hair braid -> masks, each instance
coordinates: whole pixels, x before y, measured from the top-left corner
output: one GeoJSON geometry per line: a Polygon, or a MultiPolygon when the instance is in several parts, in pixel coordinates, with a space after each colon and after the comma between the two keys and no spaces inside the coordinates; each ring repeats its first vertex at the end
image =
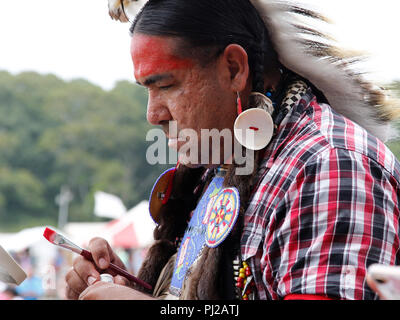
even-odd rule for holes
{"type": "Polygon", "coordinates": [[[263,93],[264,93],[264,81],[265,63],[264,65],[265,57],[265,49],[267,46],[265,39],[265,28],[263,24],[256,24],[258,30],[256,30],[257,33],[256,38],[256,42],[252,51],[254,56],[253,61],[253,91],[263,93]]]}
{"type": "Polygon", "coordinates": [[[252,83],[253,87],[252,91],[263,93],[264,93],[264,64],[263,62],[264,58],[264,54],[261,48],[259,50],[255,51],[254,57],[253,76],[252,83]]]}

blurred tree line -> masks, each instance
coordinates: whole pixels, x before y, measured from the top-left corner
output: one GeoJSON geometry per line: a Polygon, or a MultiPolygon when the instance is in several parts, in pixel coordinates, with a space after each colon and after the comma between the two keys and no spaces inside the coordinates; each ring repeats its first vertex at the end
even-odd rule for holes
{"type": "Polygon", "coordinates": [[[12,231],[20,228],[45,224],[57,225],[58,217],[58,206],[55,200],[62,186],[68,186],[74,197],[69,208],[69,221],[98,221],[103,220],[93,215],[95,191],[102,191],[114,194],[120,197],[128,209],[148,197],[154,182],[160,173],[169,166],[149,165],[146,160],[146,150],[152,142],[145,141],[146,133],[151,127],[146,120],[147,93],[145,89],[126,81],[120,81],[112,90],[107,91],[84,80],[65,81],[53,75],[42,75],[32,72],[27,72],[15,75],[2,71],[0,77],[0,231],[12,231]]]}
{"type": "MultiPolygon", "coordinates": [[[[120,81],[112,90],[107,91],[84,80],[64,81],[53,75],[42,75],[31,72],[27,72],[15,75],[2,71],[0,78],[0,231],[12,231],[25,227],[48,224],[57,226],[58,218],[58,207],[55,200],[62,186],[68,186],[74,197],[69,208],[69,221],[98,221],[102,219],[93,215],[95,191],[102,191],[114,194],[122,198],[126,207],[130,208],[142,200],[148,198],[152,185],[161,172],[172,165],[149,165],[146,160],[146,151],[151,142],[145,141],[146,133],[151,127],[146,120],[147,93],[145,89],[126,81],[120,81]]],[[[400,159],[400,139],[387,143],[395,154],[400,159]]],[[[400,82],[395,82],[389,86],[396,93],[400,94],[400,82]]]]}

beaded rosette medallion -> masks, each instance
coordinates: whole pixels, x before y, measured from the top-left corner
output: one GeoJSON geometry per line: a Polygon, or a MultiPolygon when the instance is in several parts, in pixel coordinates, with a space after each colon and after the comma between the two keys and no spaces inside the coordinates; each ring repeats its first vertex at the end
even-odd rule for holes
{"type": "Polygon", "coordinates": [[[223,184],[224,178],[220,176],[215,176],[205,191],[193,213],[183,238],[178,252],[173,274],[170,287],[170,293],[176,296],[180,296],[183,283],[192,265],[200,255],[205,245],[214,248],[223,242],[233,228],[239,214],[240,202],[238,191],[234,188],[223,188],[223,184]]]}

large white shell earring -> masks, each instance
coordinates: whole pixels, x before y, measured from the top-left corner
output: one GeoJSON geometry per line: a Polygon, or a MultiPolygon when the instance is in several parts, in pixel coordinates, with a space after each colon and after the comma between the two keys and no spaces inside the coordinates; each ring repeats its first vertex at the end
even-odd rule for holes
{"type": "Polygon", "coordinates": [[[249,97],[249,109],[242,111],[240,97],[238,92],[238,115],[234,124],[234,133],[235,137],[239,143],[248,149],[253,150],[260,150],[264,148],[268,145],[272,138],[274,130],[274,123],[271,115],[272,115],[274,109],[272,101],[266,96],[258,92],[252,92],[249,97]]]}

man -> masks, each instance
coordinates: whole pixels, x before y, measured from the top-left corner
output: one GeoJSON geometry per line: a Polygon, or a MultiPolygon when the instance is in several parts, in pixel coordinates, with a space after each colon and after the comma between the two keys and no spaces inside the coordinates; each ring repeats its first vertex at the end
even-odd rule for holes
{"type": "Polygon", "coordinates": [[[95,265],[79,256],[75,261],[73,269],[66,276],[68,298],[97,299],[372,299],[377,297],[366,283],[366,270],[371,263],[399,264],[399,195],[400,167],[394,156],[376,136],[384,140],[384,130],[394,111],[385,105],[383,94],[351,72],[349,66],[354,57],[338,54],[330,44],[297,37],[305,34],[323,38],[321,33],[295,23],[292,16],[298,14],[323,19],[315,13],[298,7],[278,6],[273,1],[221,0],[149,0],[131,26],[132,38],[131,51],[137,83],[147,88],[149,95],[147,115],[148,121],[163,128],[171,146],[178,149],[180,164],[160,178],[152,193],[150,213],[158,224],[154,234],[155,240],[138,276],[154,287],[153,292],[145,292],[118,275],[112,284],[96,282],[110,262],[123,265],[105,240],[96,238],[88,245],[95,259],[95,265]],[[242,146],[241,155],[250,150],[251,173],[238,175],[238,155],[221,153],[218,165],[201,161],[203,154],[214,154],[215,149],[202,150],[205,139],[200,134],[203,129],[229,130],[242,146]],[[191,129],[200,138],[189,143],[191,149],[201,150],[196,157],[188,158],[181,132],[191,129]],[[241,138],[236,133],[244,128],[253,139],[241,138]],[[178,129],[176,133],[169,132],[170,122],[176,122],[178,129]],[[160,183],[169,188],[160,189],[160,183]]]}

